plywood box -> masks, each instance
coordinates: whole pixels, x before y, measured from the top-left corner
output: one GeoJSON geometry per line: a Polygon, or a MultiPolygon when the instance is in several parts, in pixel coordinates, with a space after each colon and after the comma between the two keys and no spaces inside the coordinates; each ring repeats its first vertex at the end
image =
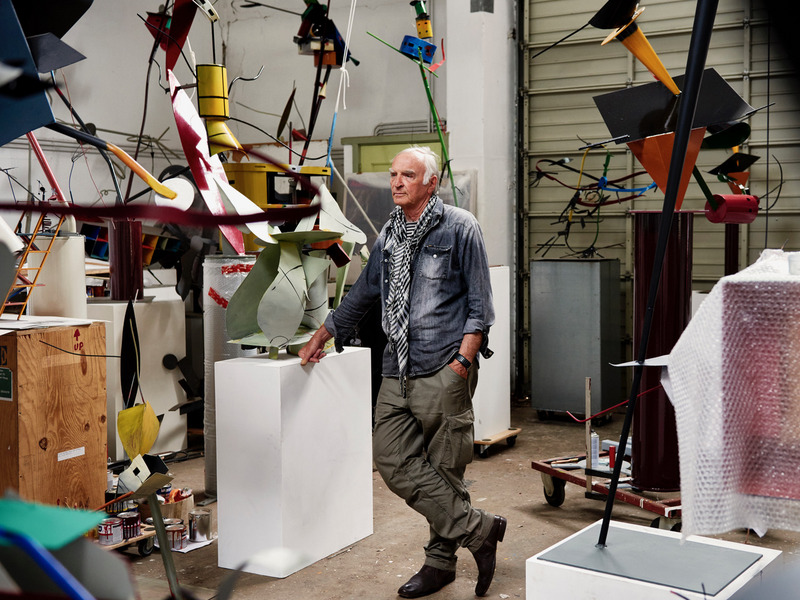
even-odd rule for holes
{"type": "Polygon", "coordinates": [[[106,394],[105,326],[100,322],[74,327],[53,327],[13,332],[0,337],[0,490],[15,489],[25,500],[83,508],[97,508],[103,504],[106,485],[106,433],[107,429],[106,394]]]}

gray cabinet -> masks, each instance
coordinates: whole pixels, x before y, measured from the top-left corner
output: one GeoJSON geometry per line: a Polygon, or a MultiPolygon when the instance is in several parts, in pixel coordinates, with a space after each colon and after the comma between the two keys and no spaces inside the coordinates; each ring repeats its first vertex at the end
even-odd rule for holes
{"type": "Polygon", "coordinates": [[[531,404],[535,410],[585,414],[585,377],[592,377],[592,414],[622,401],[621,377],[623,369],[611,367],[610,363],[622,363],[620,265],[618,260],[540,260],[530,262],[531,360],[531,404]]]}

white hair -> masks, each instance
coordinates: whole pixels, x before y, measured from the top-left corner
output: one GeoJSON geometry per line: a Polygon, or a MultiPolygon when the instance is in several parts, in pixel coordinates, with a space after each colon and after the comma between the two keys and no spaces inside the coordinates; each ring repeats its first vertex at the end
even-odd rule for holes
{"type": "Polygon", "coordinates": [[[438,188],[439,156],[428,147],[413,145],[411,147],[401,150],[395,157],[405,154],[412,154],[422,162],[425,168],[422,184],[427,185],[433,176],[437,176],[437,186],[438,188]]]}

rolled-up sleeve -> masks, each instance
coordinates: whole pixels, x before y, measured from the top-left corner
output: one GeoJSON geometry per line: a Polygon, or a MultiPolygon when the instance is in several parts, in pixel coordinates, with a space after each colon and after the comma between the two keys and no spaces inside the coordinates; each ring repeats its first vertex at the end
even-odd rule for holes
{"type": "Polygon", "coordinates": [[[484,354],[488,346],[488,336],[490,328],[494,323],[495,317],[487,253],[481,230],[477,220],[472,219],[469,225],[464,228],[461,248],[462,266],[465,282],[467,287],[468,309],[467,317],[463,329],[464,334],[479,332],[483,333],[483,339],[480,351],[484,354]]]}
{"type": "Polygon", "coordinates": [[[338,307],[329,313],[324,323],[325,327],[335,338],[335,347],[338,353],[343,350],[343,340],[356,326],[367,312],[381,297],[380,273],[381,269],[380,262],[383,244],[381,235],[374,245],[366,266],[338,307]]]}

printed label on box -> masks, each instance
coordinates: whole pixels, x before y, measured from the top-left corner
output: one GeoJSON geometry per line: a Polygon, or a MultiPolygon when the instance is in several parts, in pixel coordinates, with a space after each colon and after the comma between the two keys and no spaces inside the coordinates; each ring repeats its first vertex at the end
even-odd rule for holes
{"type": "Polygon", "coordinates": [[[12,383],[13,379],[13,374],[10,368],[0,368],[0,400],[5,401],[13,401],[13,387],[12,383]]]}
{"type": "Polygon", "coordinates": [[[85,447],[81,447],[76,449],[60,452],[58,455],[58,462],[65,460],[76,457],[81,456],[85,454],[85,447]]]}

